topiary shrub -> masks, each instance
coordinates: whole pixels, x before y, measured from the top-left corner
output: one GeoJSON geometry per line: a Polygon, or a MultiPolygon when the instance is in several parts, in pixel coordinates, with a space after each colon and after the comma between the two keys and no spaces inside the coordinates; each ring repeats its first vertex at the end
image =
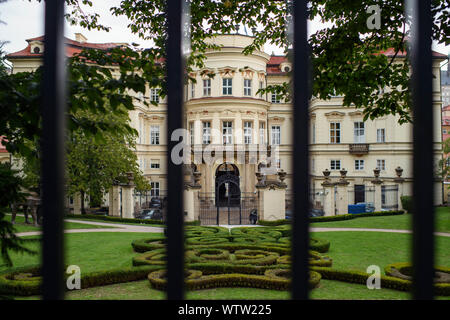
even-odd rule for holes
{"type": "MultiPolygon", "coordinates": [[[[234,273],[228,274],[203,275],[201,272],[193,270],[187,270],[185,285],[187,290],[197,290],[224,287],[247,287],[277,290],[288,290],[290,287],[290,270],[280,269],[275,269],[263,275],[254,275],[234,273]]],[[[167,285],[166,272],[167,271],[163,270],[153,272],[148,275],[148,279],[152,287],[159,290],[165,290],[167,285]]],[[[322,276],[316,272],[310,271],[309,288],[316,288],[322,276]]]]}
{"type": "MultiPolygon", "coordinates": [[[[30,267],[16,268],[9,271],[3,271],[0,275],[0,295],[29,296],[34,295],[38,295],[42,293],[41,287],[42,279],[40,266],[32,266],[30,267]]],[[[145,279],[150,272],[164,268],[164,266],[148,266],[136,267],[133,268],[127,267],[99,271],[81,274],[81,288],[83,289],[93,287],[140,280],[145,279]]]]}
{"type": "Polygon", "coordinates": [[[400,198],[402,205],[403,209],[407,211],[408,213],[412,213],[413,211],[413,201],[412,196],[401,196],[400,198]]]}

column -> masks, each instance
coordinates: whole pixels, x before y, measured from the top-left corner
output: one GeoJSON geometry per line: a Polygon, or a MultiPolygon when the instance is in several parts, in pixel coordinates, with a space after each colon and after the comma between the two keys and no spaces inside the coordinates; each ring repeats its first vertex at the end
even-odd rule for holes
{"type": "Polygon", "coordinates": [[[284,171],[279,171],[278,176],[279,180],[271,179],[266,179],[263,183],[261,176],[259,172],[257,172],[258,183],[256,185],[259,195],[258,220],[270,221],[281,220],[285,220],[285,205],[286,207],[285,198],[286,190],[287,186],[284,182],[286,174],[284,171]]]}
{"type": "Polygon", "coordinates": [[[398,188],[398,210],[403,210],[402,201],[401,203],[401,198],[403,195],[403,186],[404,178],[400,177],[402,176],[403,169],[400,166],[395,169],[397,177],[394,180],[398,188]]]}
{"type": "Polygon", "coordinates": [[[81,215],[81,197],[80,193],[75,193],[73,196],[73,214],[79,215],[80,213],[81,215]]]}
{"type": "Polygon", "coordinates": [[[383,182],[379,177],[380,172],[381,171],[377,168],[373,170],[374,172],[375,179],[371,181],[375,188],[374,201],[374,207],[375,212],[377,212],[381,211],[382,207],[382,190],[381,186],[383,182]]]}
{"type": "Polygon", "coordinates": [[[332,216],[336,215],[335,204],[335,199],[334,195],[335,191],[335,187],[334,183],[332,183],[329,177],[330,173],[331,173],[327,168],[323,173],[325,177],[325,181],[321,184],[323,186],[325,194],[323,207],[324,205],[324,212],[325,216],[332,216]]]}
{"type": "Polygon", "coordinates": [[[343,169],[340,172],[341,176],[340,180],[336,183],[337,189],[337,195],[336,203],[335,205],[337,210],[337,214],[348,214],[348,188],[347,188],[349,183],[346,179],[347,170],[343,169]]]}
{"type": "Polygon", "coordinates": [[[184,191],[184,217],[185,221],[193,221],[198,220],[199,213],[199,209],[197,205],[199,201],[195,201],[198,199],[198,193],[201,188],[200,181],[201,173],[197,171],[192,173],[193,181],[191,179],[191,174],[185,174],[184,191]]]}
{"type": "Polygon", "coordinates": [[[116,216],[116,217],[120,216],[120,199],[119,188],[121,188],[117,185],[113,185],[109,191],[109,210],[108,215],[111,216],[116,216]]]}

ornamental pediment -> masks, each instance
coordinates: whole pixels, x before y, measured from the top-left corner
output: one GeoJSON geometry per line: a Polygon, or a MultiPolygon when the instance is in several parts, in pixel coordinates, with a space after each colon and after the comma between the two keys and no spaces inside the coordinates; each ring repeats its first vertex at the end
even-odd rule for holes
{"type": "Polygon", "coordinates": [[[325,116],[328,117],[344,117],[345,115],[345,113],[343,112],[334,111],[326,113],[325,112],[325,116]]]}
{"type": "Polygon", "coordinates": [[[276,116],[269,117],[269,120],[272,121],[277,121],[281,122],[285,120],[285,118],[283,117],[277,116],[276,116]]]}
{"type": "Polygon", "coordinates": [[[215,75],[215,70],[211,68],[204,68],[200,70],[200,75],[204,80],[209,79],[215,75]]]}
{"type": "Polygon", "coordinates": [[[160,121],[164,120],[164,117],[163,116],[153,115],[148,115],[144,117],[146,118],[145,119],[153,121],[160,121]]]}
{"type": "Polygon", "coordinates": [[[264,81],[266,76],[266,73],[264,72],[258,72],[258,77],[259,81],[264,81]]]}
{"type": "Polygon", "coordinates": [[[349,115],[352,116],[362,116],[363,114],[364,113],[358,110],[357,111],[349,112],[349,115]]]}
{"type": "Polygon", "coordinates": [[[252,79],[253,77],[257,72],[256,70],[250,67],[245,67],[239,70],[241,73],[244,79],[252,79]]]}
{"type": "Polygon", "coordinates": [[[218,68],[218,71],[221,77],[223,78],[227,78],[234,77],[236,70],[236,68],[228,66],[220,68],[218,68]]]}
{"type": "Polygon", "coordinates": [[[234,115],[235,113],[236,112],[229,109],[226,109],[222,111],[221,114],[221,115],[226,116],[234,115]]]}

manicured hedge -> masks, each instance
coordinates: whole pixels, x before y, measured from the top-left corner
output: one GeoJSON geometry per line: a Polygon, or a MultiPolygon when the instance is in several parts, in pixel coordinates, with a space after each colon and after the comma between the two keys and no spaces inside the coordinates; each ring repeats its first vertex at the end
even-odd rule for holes
{"type": "MultiPolygon", "coordinates": [[[[355,214],[345,214],[332,216],[310,217],[309,219],[311,223],[322,222],[337,221],[348,220],[363,217],[389,216],[394,215],[400,215],[404,214],[404,210],[397,210],[393,211],[384,211],[367,213],[355,214]]],[[[257,224],[264,226],[279,226],[284,225],[291,224],[291,220],[283,220],[269,221],[259,220],[257,224]]]]}
{"type": "MultiPolygon", "coordinates": [[[[321,274],[323,279],[340,281],[352,283],[357,283],[366,285],[367,280],[370,275],[365,272],[353,270],[340,270],[334,269],[327,267],[318,267],[312,266],[311,269],[321,274]]],[[[401,279],[394,277],[380,275],[381,283],[381,287],[391,289],[402,291],[411,291],[412,287],[412,282],[408,280],[401,279]]],[[[450,296],[450,284],[445,283],[439,283],[435,285],[435,291],[437,295],[446,296],[450,296]]]]}
{"type": "MultiPolygon", "coordinates": [[[[119,222],[126,223],[149,224],[165,225],[165,222],[161,220],[144,219],[126,218],[113,216],[93,215],[87,214],[83,215],[67,214],[66,213],[65,218],[83,219],[92,220],[101,220],[107,222],[119,222]]],[[[186,221],[183,225],[190,226],[199,226],[201,221],[186,221]]]]}
{"type": "MultiPolygon", "coordinates": [[[[412,277],[412,264],[408,262],[403,263],[394,263],[386,266],[384,270],[386,275],[402,279],[411,281],[412,277]]],[[[435,275],[435,283],[437,284],[441,283],[446,284],[450,287],[450,268],[438,266],[435,266],[435,271],[437,272],[435,275]]]]}
{"type": "MultiPolygon", "coordinates": [[[[42,280],[41,273],[41,269],[38,265],[29,267],[17,268],[9,271],[5,271],[0,274],[0,294],[19,296],[24,296],[37,295],[41,294],[41,284],[42,280]]],[[[108,270],[85,273],[81,272],[81,288],[83,289],[93,287],[133,281],[142,280],[146,278],[149,272],[159,270],[165,266],[148,266],[133,268],[129,267],[119,268],[108,270]]]]}
{"type": "MultiPolygon", "coordinates": [[[[200,275],[192,270],[188,270],[190,276],[185,280],[186,289],[191,290],[197,290],[221,287],[247,287],[277,290],[288,290],[290,287],[290,280],[284,276],[290,274],[284,270],[272,270],[263,275],[254,275],[234,273],[230,274],[200,275]]],[[[154,289],[165,290],[167,283],[165,270],[161,270],[150,273],[148,276],[149,281],[154,289]]],[[[314,288],[318,285],[321,275],[315,272],[310,272],[309,287],[314,288]]]]}
{"type": "Polygon", "coordinates": [[[156,237],[149,239],[143,239],[135,240],[132,242],[132,246],[135,252],[145,252],[150,251],[154,249],[164,248],[165,246],[165,242],[166,238],[163,236],[158,236],[160,237],[156,237]]]}

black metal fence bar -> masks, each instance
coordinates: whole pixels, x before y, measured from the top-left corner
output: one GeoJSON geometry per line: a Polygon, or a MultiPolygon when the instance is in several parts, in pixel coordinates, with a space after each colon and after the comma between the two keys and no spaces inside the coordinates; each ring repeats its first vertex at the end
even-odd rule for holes
{"type": "Polygon", "coordinates": [[[308,148],[309,138],[309,65],[307,37],[307,0],[298,0],[293,2],[294,35],[293,36],[294,49],[293,72],[293,94],[294,98],[293,105],[294,122],[293,131],[294,142],[293,157],[293,190],[294,206],[292,232],[292,299],[308,299],[308,253],[309,243],[308,224],[309,202],[309,152],[308,148]]]}
{"type": "Polygon", "coordinates": [[[175,130],[183,127],[183,76],[184,72],[183,67],[182,44],[182,4],[183,0],[166,1],[168,24],[168,41],[166,46],[167,66],[168,111],[168,127],[167,131],[168,143],[167,153],[168,191],[168,202],[167,231],[168,241],[167,245],[168,259],[168,277],[167,298],[171,300],[179,300],[184,298],[184,262],[183,207],[183,181],[182,164],[176,165],[171,159],[171,153],[178,141],[171,141],[171,135],[175,130]]]}
{"type": "Polygon", "coordinates": [[[42,159],[42,194],[44,218],[43,223],[43,298],[51,300],[64,299],[64,280],[63,276],[64,260],[63,215],[64,211],[64,153],[66,100],[65,98],[66,90],[64,34],[64,1],[58,0],[47,0],[45,4],[45,41],[44,68],[42,88],[42,106],[43,130],[41,139],[42,159]]]}
{"type": "Polygon", "coordinates": [[[413,20],[412,70],[413,117],[414,125],[413,133],[414,157],[413,164],[414,176],[413,197],[414,201],[413,218],[413,299],[433,299],[434,254],[434,213],[433,202],[434,198],[433,187],[434,183],[433,156],[433,114],[432,91],[432,63],[431,40],[432,23],[431,6],[431,0],[411,0],[413,20]]]}

